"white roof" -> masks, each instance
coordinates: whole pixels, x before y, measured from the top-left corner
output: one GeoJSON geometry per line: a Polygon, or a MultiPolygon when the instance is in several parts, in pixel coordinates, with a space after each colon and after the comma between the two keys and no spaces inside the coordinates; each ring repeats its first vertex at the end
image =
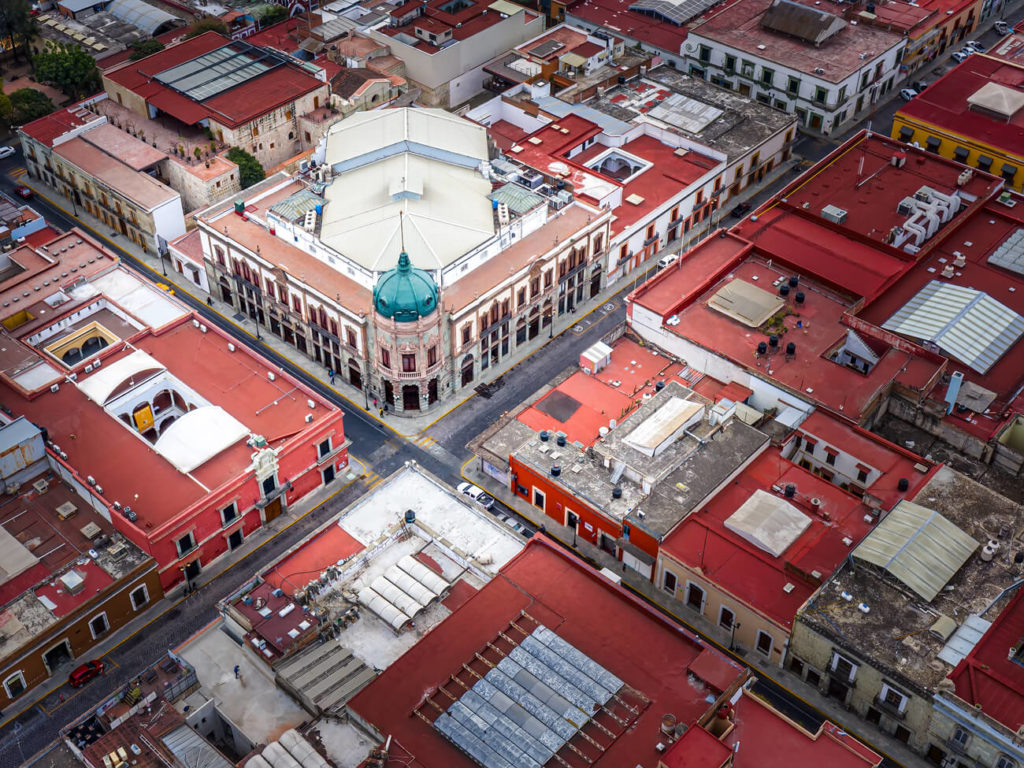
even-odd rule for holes
{"type": "Polygon", "coordinates": [[[174,320],[187,314],[187,310],[158,289],[147,284],[124,269],[120,268],[112,270],[90,281],[90,285],[123,308],[130,314],[150,328],[159,328],[174,320]]]}
{"type": "Polygon", "coordinates": [[[173,422],[163,433],[153,446],[155,450],[182,472],[188,473],[248,435],[249,429],[219,406],[203,406],[190,411],[173,422]]]}
{"type": "Polygon", "coordinates": [[[810,518],[794,506],[778,496],[759,489],[750,497],[728,518],[724,522],[725,527],[761,549],[776,557],[780,557],[806,529],[811,523],[810,518]]]}
{"type": "Polygon", "coordinates": [[[5,583],[32,567],[38,562],[38,558],[21,542],[0,525],[0,585],[5,583]]]}
{"type": "Polygon", "coordinates": [[[669,444],[691,423],[699,419],[704,409],[701,404],[674,396],[669,399],[629,433],[625,440],[628,445],[652,457],[657,455],[669,444]]]}
{"type": "Polygon", "coordinates": [[[425,270],[440,270],[495,235],[490,183],[476,169],[487,160],[486,131],[482,127],[439,110],[399,109],[356,114],[331,128],[327,141],[326,162],[334,168],[336,176],[326,189],[320,239],[367,269],[383,271],[393,268],[404,247],[414,265],[425,270]]]}
{"type": "Polygon", "coordinates": [[[752,328],[759,327],[778,311],[784,307],[785,303],[779,296],[741,279],[733,279],[720,288],[708,301],[708,306],[752,328]]]}
{"type": "Polygon", "coordinates": [[[883,324],[884,329],[903,335],[933,343],[953,357],[979,373],[986,373],[1018,340],[1024,332],[1024,318],[985,293],[974,289],[934,280],[926,285],[909,301],[883,324]]]}
{"type": "Polygon", "coordinates": [[[966,99],[970,106],[977,106],[1000,115],[1008,119],[1013,117],[1024,105],[1024,94],[1013,88],[994,82],[988,82],[966,99]]]}
{"type": "Polygon", "coordinates": [[[154,373],[165,370],[165,366],[147,353],[138,349],[126,357],[104,366],[84,380],[80,380],[79,389],[91,400],[103,407],[121,384],[138,376],[136,383],[140,383],[154,373]]]}

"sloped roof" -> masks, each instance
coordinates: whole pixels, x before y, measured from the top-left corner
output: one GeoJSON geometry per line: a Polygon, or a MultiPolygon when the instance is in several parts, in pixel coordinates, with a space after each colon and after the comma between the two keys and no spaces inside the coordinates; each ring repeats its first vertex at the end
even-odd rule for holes
{"type": "Polygon", "coordinates": [[[202,406],[192,410],[180,417],[165,429],[153,446],[156,451],[182,472],[190,472],[249,434],[248,428],[219,406],[202,406]]]}
{"type": "Polygon", "coordinates": [[[844,20],[833,14],[789,0],[775,0],[761,19],[762,27],[798,38],[817,46],[843,29],[847,25],[844,20]]]}
{"type": "Polygon", "coordinates": [[[775,557],[780,557],[810,525],[811,519],[786,500],[765,491],[758,489],[731,515],[723,523],[725,527],[775,557]]]}
{"type": "Polygon", "coordinates": [[[939,513],[904,499],[879,524],[852,553],[855,558],[879,566],[930,603],[979,545],[975,540],[939,513]]]}
{"type": "Polygon", "coordinates": [[[1003,116],[1008,119],[1014,116],[1024,105],[1024,93],[996,82],[988,82],[967,98],[968,105],[975,107],[979,107],[1003,116]]]}
{"type": "Polygon", "coordinates": [[[785,305],[784,301],[776,295],[744,280],[734,279],[721,287],[708,301],[708,306],[749,327],[755,328],[760,326],[785,305]]]}
{"type": "Polygon", "coordinates": [[[173,26],[181,26],[178,17],[140,0],[115,0],[105,9],[117,18],[138,28],[150,35],[154,35],[159,28],[169,23],[173,26]]]}
{"type": "Polygon", "coordinates": [[[1024,318],[987,294],[971,288],[932,280],[881,326],[885,329],[903,335],[934,343],[951,356],[979,373],[985,373],[1014,345],[1024,332],[1024,318]]]}

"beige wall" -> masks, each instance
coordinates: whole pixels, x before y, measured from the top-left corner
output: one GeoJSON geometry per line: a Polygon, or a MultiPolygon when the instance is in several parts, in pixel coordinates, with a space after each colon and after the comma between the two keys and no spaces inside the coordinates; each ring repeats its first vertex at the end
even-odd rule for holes
{"type": "Polygon", "coordinates": [[[732,611],[738,624],[733,639],[734,645],[748,649],[759,658],[781,666],[785,657],[789,634],[786,628],[775,623],[714,584],[697,571],[690,568],[660,551],[655,576],[656,586],[672,597],[683,602],[715,626],[727,631],[721,624],[722,608],[732,611]],[[771,650],[766,654],[757,649],[759,632],[772,638],[771,650]],[[704,595],[699,607],[690,604],[691,584],[703,591],[704,595]],[[676,586],[674,590],[666,588],[666,572],[676,577],[676,586]]]}
{"type": "Polygon", "coordinates": [[[910,747],[919,752],[925,751],[928,744],[928,731],[932,710],[931,697],[912,689],[906,682],[873,667],[869,659],[832,641],[804,622],[801,615],[794,624],[788,666],[817,687],[822,693],[840,701],[850,710],[873,723],[882,731],[900,738],[902,734],[910,747]],[[879,702],[885,684],[906,697],[903,713],[897,713],[879,702]],[[833,669],[836,652],[855,666],[852,683],[840,668],[833,669]],[[841,698],[836,689],[839,685],[847,688],[845,696],[841,698]],[[798,669],[802,662],[804,669],[798,669]]]}
{"type": "Polygon", "coordinates": [[[1024,740],[1000,722],[995,720],[958,697],[951,691],[940,690],[935,696],[925,755],[933,760],[941,759],[939,753],[964,765],[996,766],[1000,758],[1007,758],[1015,762],[1018,768],[1024,764],[1024,740]]]}
{"type": "Polygon", "coordinates": [[[141,116],[148,119],[150,117],[148,107],[144,99],[130,90],[108,78],[105,74],[102,79],[103,87],[111,99],[122,105],[141,116]]]}
{"type": "MultiPolygon", "coordinates": [[[[161,174],[166,178],[169,185],[181,194],[183,210],[188,212],[211,205],[231,195],[241,191],[240,178],[237,166],[229,161],[223,160],[231,165],[231,169],[215,177],[203,179],[192,173],[191,169],[169,158],[160,163],[161,174]]],[[[202,170],[204,166],[196,166],[197,170],[202,170]]]]}
{"type": "Polygon", "coordinates": [[[364,90],[348,100],[336,95],[331,96],[332,102],[341,112],[342,116],[346,117],[356,112],[374,109],[390,101],[399,95],[400,89],[392,85],[388,80],[374,80],[364,90]]]}

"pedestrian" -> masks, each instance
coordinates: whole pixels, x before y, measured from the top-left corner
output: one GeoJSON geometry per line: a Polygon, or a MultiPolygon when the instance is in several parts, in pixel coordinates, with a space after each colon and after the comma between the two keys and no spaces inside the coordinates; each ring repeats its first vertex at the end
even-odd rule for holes
{"type": "Polygon", "coordinates": [[[388,403],[385,401],[383,405],[383,410],[385,414],[388,412],[388,403]]]}
{"type": "Polygon", "coordinates": [[[373,404],[374,408],[377,408],[378,406],[378,401],[376,397],[374,397],[373,400],[373,404]]]}
{"type": "Polygon", "coordinates": [[[383,408],[379,408],[379,416],[383,417],[384,415],[384,410],[383,408]]]}
{"type": "Polygon", "coordinates": [[[208,296],[206,299],[206,303],[211,307],[213,306],[213,302],[212,297],[208,296]]]}
{"type": "Polygon", "coordinates": [[[240,678],[240,666],[236,664],[234,667],[234,675],[236,680],[240,678]]]}
{"type": "Polygon", "coordinates": [[[335,383],[335,378],[336,374],[333,368],[328,368],[328,373],[330,384],[333,386],[335,383]]]}

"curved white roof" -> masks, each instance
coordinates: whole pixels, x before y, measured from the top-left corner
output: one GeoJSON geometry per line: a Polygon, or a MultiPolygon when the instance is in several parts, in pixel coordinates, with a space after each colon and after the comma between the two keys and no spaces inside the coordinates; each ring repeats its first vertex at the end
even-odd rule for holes
{"type": "Polygon", "coordinates": [[[494,226],[490,184],[477,169],[488,159],[486,129],[437,109],[396,109],[356,114],[332,127],[327,138],[326,160],[337,174],[326,190],[321,230],[321,240],[368,270],[383,271],[393,268],[402,249],[403,227],[405,248],[415,266],[428,271],[442,269],[493,236],[494,226]]]}
{"type": "Polygon", "coordinates": [[[151,374],[165,370],[165,366],[145,352],[138,350],[127,356],[101,368],[79,384],[80,390],[91,400],[103,406],[107,403],[120,385],[133,378],[137,385],[151,374]]]}
{"type": "Polygon", "coordinates": [[[119,19],[133,25],[151,36],[163,25],[169,22],[177,24],[178,18],[167,12],[139,0],[114,0],[106,10],[119,19]]]}
{"type": "Polygon", "coordinates": [[[188,412],[169,426],[154,444],[155,450],[182,472],[188,473],[248,435],[249,429],[219,406],[203,406],[188,412]]]}

